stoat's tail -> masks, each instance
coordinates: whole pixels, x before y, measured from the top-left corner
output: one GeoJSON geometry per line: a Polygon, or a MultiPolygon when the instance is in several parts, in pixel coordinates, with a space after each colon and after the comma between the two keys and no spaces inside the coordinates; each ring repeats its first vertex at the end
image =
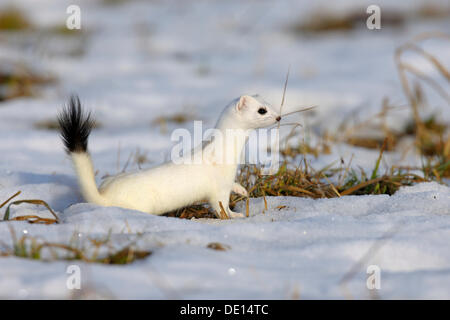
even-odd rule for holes
{"type": "Polygon", "coordinates": [[[82,195],[87,202],[103,205],[105,205],[105,200],[100,194],[96,185],[93,167],[89,153],[87,152],[88,138],[95,122],[91,118],[91,114],[83,112],[79,98],[76,96],[71,96],[68,104],[58,116],[58,120],[60,127],[60,133],[67,152],[70,154],[76,171],[82,195]]]}

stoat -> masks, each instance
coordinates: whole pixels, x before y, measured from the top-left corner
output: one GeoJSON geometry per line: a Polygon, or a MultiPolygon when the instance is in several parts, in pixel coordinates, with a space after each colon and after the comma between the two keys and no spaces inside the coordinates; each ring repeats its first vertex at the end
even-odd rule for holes
{"type": "Polygon", "coordinates": [[[82,195],[87,202],[105,206],[114,206],[132,209],[158,215],[172,211],[192,204],[199,201],[207,200],[214,210],[217,217],[221,218],[222,208],[230,218],[243,217],[243,213],[235,213],[229,209],[229,198],[232,191],[247,197],[247,190],[235,181],[239,161],[224,161],[218,154],[224,155],[229,159],[238,159],[246,143],[251,130],[271,126],[282,120],[280,114],[257,96],[244,95],[234,100],[228,104],[221,114],[215,129],[223,134],[224,139],[214,139],[204,148],[194,150],[194,158],[196,152],[204,152],[202,163],[185,163],[177,164],[172,161],[167,162],[153,168],[132,173],[123,173],[106,179],[98,189],[95,181],[93,165],[88,150],[88,138],[94,123],[90,113],[84,112],[78,97],[72,95],[68,104],[59,115],[60,133],[66,149],[72,158],[82,195]],[[226,139],[232,134],[232,139],[226,139]]]}

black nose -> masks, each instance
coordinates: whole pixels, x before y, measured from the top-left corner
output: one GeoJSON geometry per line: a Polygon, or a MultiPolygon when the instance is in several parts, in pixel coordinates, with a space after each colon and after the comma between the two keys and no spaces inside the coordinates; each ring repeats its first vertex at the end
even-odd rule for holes
{"type": "Polygon", "coordinates": [[[277,120],[278,122],[281,120],[281,116],[279,116],[276,118],[276,122],[277,120]]]}

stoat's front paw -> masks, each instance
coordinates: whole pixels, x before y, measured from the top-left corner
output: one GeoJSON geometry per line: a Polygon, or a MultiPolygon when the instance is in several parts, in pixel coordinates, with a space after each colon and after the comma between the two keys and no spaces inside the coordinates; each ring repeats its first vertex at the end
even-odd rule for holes
{"type": "Polygon", "coordinates": [[[233,186],[232,191],[236,193],[245,197],[248,197],[248,193],[246,189],[241,185],[238,183],[234,183],[233,186]]]}
{"type": "Polygon", "coordinates": [[[244,218],[244,214],[242,213],[234,212],[230,210],[229,215],[232,219],[237,218],[244,218]]]}

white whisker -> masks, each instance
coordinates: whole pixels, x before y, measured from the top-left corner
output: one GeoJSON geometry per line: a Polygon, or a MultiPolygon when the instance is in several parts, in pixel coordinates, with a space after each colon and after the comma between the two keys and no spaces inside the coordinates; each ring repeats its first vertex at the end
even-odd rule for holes
{"type": "Polygon", "coordinates": [[[297,126],[304,127],[299,123],[279,123],[274,125],[270,127],[269,128],[269,129],[277,127],[278,129],[281,126],[286,126],[290,125],[293,126],[297,126]]]}
{"type": "MultiPolygon", "coordinates": [[[[283,94],[281,103],[280,108],[280,117],[281,115],[285,100],[285,96],[288,82],[290,70],[290,66],[289,65],[288,70],[286,76],[285,82],[284,85],[283,94]]],[[[280,126],[280,122],[278,122],[278,130],[280,126]]]]}
{"type": "Polygon", "coordinates": [[[302,109],[294,111],[281,115],[283,117],[296,113],[303,112],[316,108],[318,106],[313,106],[309,107],[302,109]]]}

